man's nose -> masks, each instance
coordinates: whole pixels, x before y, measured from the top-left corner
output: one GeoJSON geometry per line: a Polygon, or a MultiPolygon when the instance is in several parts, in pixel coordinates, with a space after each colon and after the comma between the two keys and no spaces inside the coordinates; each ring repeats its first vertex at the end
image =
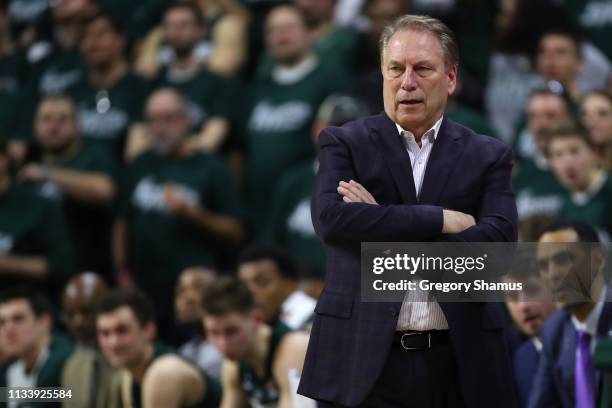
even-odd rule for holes
{"type": "Polygon", "coordinates": [[[401,88],[404,90],[413,90],[417,87],[416,76],[415,72],[411,68],[407,68],[404,73],[403,72],[402,79],[401,88]]]}

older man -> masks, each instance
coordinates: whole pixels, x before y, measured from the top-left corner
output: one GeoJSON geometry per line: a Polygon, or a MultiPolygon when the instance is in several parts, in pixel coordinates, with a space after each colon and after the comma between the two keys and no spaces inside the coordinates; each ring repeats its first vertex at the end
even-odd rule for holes
{"type": "Polygon", "coordinates": [[[326,245],[327,259],[326,283],[318,303],[299,391],[307,396],[345,406],[383,407],[514,407],[516,401],[507,349],[503,337],[504,324],[496,305],[483,303],[438,303],[425,292],[411,292],[403,303],[382,303],[360,302],[360,243],[364,241],[515,241],[517,213],[510,182],[512,163],[512,150],[495,139],[477,134],[443,116],[448,97],[457,88],[458,50],[451,32],[442,22],[428,17],[407,15],[399,18],[384,30],[381,41],[384,113],[322,131],[319,142],[320,167],[313,196],[312,216],[315,229],[326,245]]]}

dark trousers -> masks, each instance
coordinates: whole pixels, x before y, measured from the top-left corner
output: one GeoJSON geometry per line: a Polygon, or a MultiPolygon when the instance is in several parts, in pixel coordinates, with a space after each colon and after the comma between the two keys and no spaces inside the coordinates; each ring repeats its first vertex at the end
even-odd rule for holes
{"type": "MultiPolygon", "coordinates": [[[[465,408],[461,394],[459,379],[454,353],[450,344],[436,346],[428,350],[414,350],[410,351],[393,347],[388,355],[381,374],[377,380],[374,387],[359,408],[465,408]]],[[[338,405],[322,403],[319,407],[342,408],[338,405]]]]}

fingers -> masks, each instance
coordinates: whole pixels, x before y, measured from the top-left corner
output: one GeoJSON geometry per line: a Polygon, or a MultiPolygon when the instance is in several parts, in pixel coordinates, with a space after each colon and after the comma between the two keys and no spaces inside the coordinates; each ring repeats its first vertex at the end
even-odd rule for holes
{"type": "Polygon", "coordinates": [[[350,182],[340,181],[337,191],[342,195],[345,202],[358,202],[372,204],[378,205],[373,196],[360,184],[354,180],[350,180],[350,182]]]}

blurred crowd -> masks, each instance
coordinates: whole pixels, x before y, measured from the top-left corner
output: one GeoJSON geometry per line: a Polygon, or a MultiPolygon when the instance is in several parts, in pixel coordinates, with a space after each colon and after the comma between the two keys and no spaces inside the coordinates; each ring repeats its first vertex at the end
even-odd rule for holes
{"type": "MultiPolygon", "coordinates": [[[[290,369],[304,358],[306,335],[325,276],[325,254],[311,222],[310,199],[317,170],[316,147],[320,130],[383,110],[378,40],[384,26],[405,13],[430,14],[450,25],[460,44],[459,85],[444,116],[514,146],[513,186],[520,218],[520,240],[536,243],[554,223],[574,221],[593,230],[589,240],[608,245],[612,226],[612,1],[602,0],[93,0],[0,0],[0,288],[6,291],[0,301],[0,385],[69,386],[79,391],[71,406],[216,406],[222,390],[237,408],[247,396],[255,407],[287,398],[295,384],[290,369]]],[[[547,305],[525,317],[509,308],[520,339],[538,338],[540,326],[555,306],[547,305]],[[538,328],[525,329],[525,318],[538,328]]]]}

